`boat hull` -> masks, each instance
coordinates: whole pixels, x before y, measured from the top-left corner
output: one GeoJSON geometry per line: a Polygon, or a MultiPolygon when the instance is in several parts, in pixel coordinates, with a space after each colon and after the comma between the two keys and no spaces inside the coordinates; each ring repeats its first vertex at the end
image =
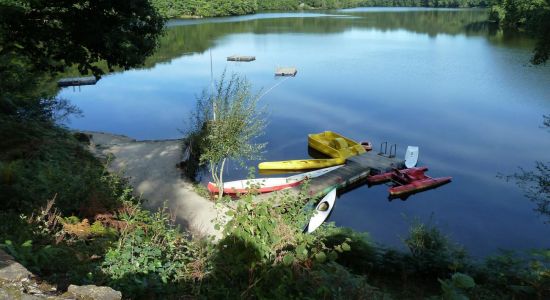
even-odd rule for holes
{"type": "Polygon", "coordinates": [[[310,233],[316,230],[320,226],[321,226],[328,217],[334,206],[336,198],[336,189],[333,189],[325,196],[323,198],[316,206],[315,211],[308,224],[307,228],[307,232],[310,233]],[[318,209],[324,204],[328,205],[328,208],[325,210],[318,209]]]}
{"type": "Polygon", "coordinates": [[[389,191],[391,197],[398,197],[428,190],[439,187],[452,181],[452,177],[433,178],[429,177],[422,180],[414,181],[408,184],[394,187],[390,188],[389,191]]]}
{"type": "Polygon", "coordinates": [[[364,153],[366,152],[362,145],[356,142],[337,133],[330,131],[326,131],[321,133],[308,135],[308,145],[312,148],[324,154],[333,158],[343,158],[345,159],[349,157],[364,153]]]}
{"type": "MultiPolygon", "coordinates": [[[[251,192],[263,193],[267,193],[271,192],[285,189],[300,185],[303,180],[287,180],[287,178],[267,178],[263,179],[259,179],[241,180],[224,183],[223,193],[228,195],[247,194],[251,192]]],[[[210,192],[215,194],[219,193],[219,188],[213,183],[209,181],[207,187],[210,192]]]]}
{"type": "MultiPolygon", "coordinates": [[[[368,176],[367,179],[368,184],[374,185],[375,184],[379,184],[391,181],[394,177],[396,173],[393,171],[376,175],[368,176]]],[[[412,168],[400,170],[398,170],[398,172],[410,175],[420,172],[424,172],[428,170],[428,168],[426,167],[418,167],[416,168],[412,168]]]]}
{"type": "Polygon", "coordinates": [[[287,177],[287,180],[299,180],[299,181],[318,177],[335,170],[343,166],[344,165],[339,165],[337,166],[329,167],[304,173],[299,174],[287,177]]]}
{"type": "Polygon", "coordinates": [[[259,170],[292,170],[290,171],[299,170],[318,169],[341,165],[345,163],[345,159],[341,158],[334,158],[332,159],[317,159],[295,160],[280,161],[268,162],[263,162],[258,165],[259,170]]]}

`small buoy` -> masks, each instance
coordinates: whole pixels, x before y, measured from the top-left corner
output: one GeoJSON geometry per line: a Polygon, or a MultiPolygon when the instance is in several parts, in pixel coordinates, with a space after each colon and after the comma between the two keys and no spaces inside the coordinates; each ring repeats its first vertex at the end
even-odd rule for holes
{"type": "Polygon", "coordinates": [[[363,147],[365,151],[371,151],[372,149],[372,144],[368,141],[364,141],[360,143],[362,147],[363,147]]]}

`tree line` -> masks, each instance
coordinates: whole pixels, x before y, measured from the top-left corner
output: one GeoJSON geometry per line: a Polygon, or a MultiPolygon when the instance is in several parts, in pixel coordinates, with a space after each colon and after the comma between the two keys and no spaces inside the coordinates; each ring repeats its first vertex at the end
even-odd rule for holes
{"type": "Polygon", "coordinates": [[[526,31],[537,38],[537,43],[532,60],[533,64],[541,64],[546,62],[550,57],[550,0],[497,0],[496,4],[491,7],[489,19],[506,29],[510,29],[526,31]]]}
{"type": "Polygon", "coordinates": [[[157,8],[161,15],[168,18],[197,16],[195,17],[209,17],[250,14],[264,10],[286,10],[309,9],[334,9],[356,7],[371,7],[375,6],[388,7],[432,7],[437,8],[448,7],[452,8],[475,7],[489,7],[493,2],[493,0],[305,0],[301,1],[297,0],[193,0],[189,1],[177,0],[151,0],[152,5],[157,8]]]}

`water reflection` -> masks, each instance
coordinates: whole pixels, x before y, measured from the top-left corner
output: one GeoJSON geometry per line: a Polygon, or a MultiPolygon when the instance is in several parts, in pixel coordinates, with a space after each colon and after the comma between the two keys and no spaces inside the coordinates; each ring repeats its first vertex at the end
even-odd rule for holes
{"type": "Polygon", "coordinates": [[[261,34],[303,33],[310,34],[331,34],[360,29],[374,29],[382,32],[404,30],[434,37],[440,34],[457,35],[457,34],[478,35],[486,34],[490,25],[486,24],[487,14],[485,10],[466,10],[424,9],[371,9],[331,11],[326,13],[276,13],[227,18],[218,18],[211,20],[175,20],[168,23],[168,27],[164,36],[161,40],[159,50],[147,60],[145,66],[150,69],[158,63],[166,62],[183,55],[194,53],[201,53],[215,45],[216,41],[227,35],[248,33],[261,34]]]}
{"type": "MultiPolygon", "coordinates": [[[[509,176],[498,175],[509,181],[515,182],[520,189],[524,192],[525,197],[536,205],[534,211],[547,218],[546,223],[550,224],[550,162],[535,161],[535,170],[526,170],[520,166],[520,171],[509,176]]],[[[550,131],[550,116],[543,116],[543,128],[550,131]]]]}

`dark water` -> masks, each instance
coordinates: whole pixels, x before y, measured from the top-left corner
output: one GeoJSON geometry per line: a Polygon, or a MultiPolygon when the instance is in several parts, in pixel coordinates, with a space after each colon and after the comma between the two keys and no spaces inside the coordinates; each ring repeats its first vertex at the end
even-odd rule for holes
{"type": "MultiPolygon", "coordinates": [[[[550,133],[541,128],[544,114],[550,114],[550,68],[529,66],[533,41],[524,36],[492,30],[484,23],[486,12],[479,10],[362,9],[320,13],[281,13],[209,20],[171,22],[157,54],[148,60],[145,68],[105,76],[97,85],[62,91],[60,96],[67,98],[83,110],[85,117],[72,120],[69,127],[118,133],[141,139],[178,138],[198,94],[210,84],[210,49],[212,53],[214,76],[218,77],[224,69],[246,75],[256,89],[270,90],[261,100],[269,109],[269,126],[263,139],[269,143],[264,156],[266,160],[278,160],[308,158],[307,134],[331,129],[356,140],[370,140],[377,146],[382,140],[399,144],[398,155],[402,157],[407,144],[420,146],[420,164],[429,166],[431,176],[453,176],[453,184],[413,196],[406,201],[388,201],[386,187],[361,187],[340,196],[331,218],[336,224],[370,232],[373,240],[399,247],[412,218],[430,219],[455,241],[464,245],[473,255],[487,255],[499,248],[520,249],[550,246],[550,217],[536,214],[535,207],[515,184],[496,177],[499,173],[512,174],[520,167],[532,169],[536,161],[550,161],[550,133]],[[273,74],[276,66],[296,66],[298,71],[297,77],[288,79],[275,78],[273,74]],[[226,57],[233,54],[255,55],[257,60],[250,63],[227,62],[226,57]]],[[[233,179],[243,177],[247,172],[231,168],[227,177],[233,179]]]]}

